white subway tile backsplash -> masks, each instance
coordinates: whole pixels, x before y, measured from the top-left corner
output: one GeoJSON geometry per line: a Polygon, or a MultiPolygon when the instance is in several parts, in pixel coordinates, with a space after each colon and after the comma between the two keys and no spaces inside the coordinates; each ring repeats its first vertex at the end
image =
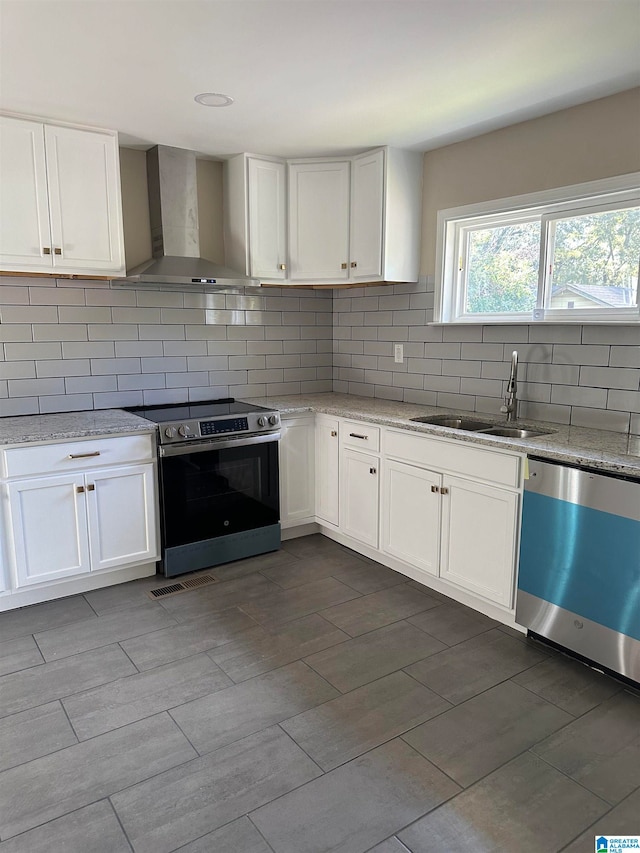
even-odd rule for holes
{"type": "Polygon", "coordinates": [[[58,360],[52,360],[36,361],[36,375],[39,378],[77,376],[85,376],[90,374],[90,364],[89,359],[62,359],[58,360]]]}
{"type": "Polygon", "coordinates": [[[640,390],[640,370],[629,368],[602,368],[587,366],[580,367],[580,385],[602,388],[611,388],[634,391],[640,390]]]}
{"type": "Polygon", "coordinates": [[[62,344],[62,354],[64,359],[83,358],[109,358],[115,356],[115,343],[106,341],[104,342],[86,342],[64,341],[62,344]]]}
{"type": "Polygon", "coordinates": [[[54,306],[12,305],[4,305],[0,303],[0,322],[3,324],[9,324],[16,323],[23,324],[46,323],[58,323],[58,308],[54,306]]]}
{"type": "Polygon", "coordinates": [[[590,388],[579,386],[570,386],[554,385],[551,394],[551,402],[565,405],[605,409],[607,405],[607,391],[600,388],[590,388]]]}
{"type": "Polygon", "coordinates": [[[577,345],[554,344],[552,359],[554,363],[561,364],[586,365],[607,365],[609,361],[610,347],[602,345],[577,345]]]}
{"type": "Polygon", "coordinates": [[[88,341],[88,330],[86,325],[82,324],[68,324],[39,324],[32,327],[34,341],[42,342],[51,341],[88,341]]]}
{"type": "Polygon", "coordinates": [[[94,409],[93,396],[91,393],[83,394],[67,393],[60,395],[44,396],[40,397],[39,410],[41,414],[58,412],[63,411],[82,411],[94,409]]]}
{"type": "Polygon", "coordinates": [[[640,329],[631,326],[527,325],[431,325],[434,283],[422,278],[419,284],[318,291],[271,289],[262,293],[207,294],[112,288],[108,282],[26,279],[11,278],[0,291],[0,389],[2,414],[168,402],[231,395],[244,397],[331,390],[497,414],[508,375],[511,351],[519,350],[520,417],[589,425],[620,431],[637,428],[640,417],[640,329]],[[404,343],[404,363],[394,363],[393,344],[404,343]]]}
{"type": "Polygon", "coordinates": [[[8,389],[10,397],[41,397],[56,394],[62,395],[65,393],[64,378],[55,378],[39,379],[8,379],[8,389]]]}
{"type": "Polygon", "coordinates": [[[609,363],[611,367],[617,367],[640,368],[640,344],[636,346],[612,346],[609,363]]]}
{"type": "Polygon", "coordinates": [[[576,426],[607,430],[619,432],[626,432],[629,430],[630,416],[629,412],[620,412],[612,410],[606,410],[594,408],[584,408],[577,406],[572,406],[570,423],[576,426]]]}

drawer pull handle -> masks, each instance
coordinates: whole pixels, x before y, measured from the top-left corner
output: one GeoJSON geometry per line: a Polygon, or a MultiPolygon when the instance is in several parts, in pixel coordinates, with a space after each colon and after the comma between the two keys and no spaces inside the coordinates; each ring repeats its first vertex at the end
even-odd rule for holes
{"type": "Polygon", "coordinates": [[[350,437],[356,438],[362,440],[368,440],[368,436],[366,435],[359,434],[353,433],[349,433],[350,437]]]}
{"type": "Polygon", "coordinates": [[[375,474],[377,473],[377,469],[373,467],[371,467],[370,470],[370,474],[375,474]]]}
{"type": "Polygon", "coordinates": [[[99,451],[92,452],[79,454],[69,454],[67,459],[76,459],[94,457],[100,456],[101,452],[99,451]]]}
{"type": "Polygon", "coordinates": [[[331,437],[336,437],[338,433],[337,432],[336,430],[331,430],[331,437]]]}
{"type": "Polygon", "coordinates": [[[95,484],[88,484],[86,488],[86,490],[90,492],[95,490],[95,484]]]}

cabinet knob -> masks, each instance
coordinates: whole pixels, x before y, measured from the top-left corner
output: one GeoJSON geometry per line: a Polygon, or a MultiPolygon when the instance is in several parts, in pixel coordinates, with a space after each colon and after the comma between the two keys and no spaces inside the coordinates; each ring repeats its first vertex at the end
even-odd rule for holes
{"type": "Polygon", "coordinates": [[[90,492],[95,490],[95,484],[88,484],[86,488],[86,490],[90,492]]]}
{"type": "Polygon", "coordinates": [[[42,249],[42,253],[45,255],[50,255],[51,253],[51,248],[49,247],[43,247],[42,249]]]}
{"type": "Polygon", "coordinates": [[[356,268],[357,266],[357,262],[351,262],[351,268],[356,268]]]}
{"type": "Polygon", "coordinates": [[[449,489],[446,487],[442,487],[440,491],[441,493],[441,494],[445,495],[449,493],[449,489]]]}
{"type": "Polygon", "coordinates": [[[76,488],[76,492],[79,494],[86,492],[84,486],[77,486],[76,488]]]}
{"type": "Polygon", "coordinates": [[[278,267],[278,269],[283,271],[287,269],[286,264],[279,264],[278,267]]]}
{"type": "Polygon", "coordinates": [[[337,437],[338,434],[336,430],[331,430],[331,437],[337,437]]]}
{"type": "Polygon", "coordinates": [[[377,469],[375,467],[371,467],[370,470],[370,474],[374,474],[374,476],[377,472],[377,469]]]}
{"type": "Polygon", "coordinates": [[[341,265],[341,269],[346,270],[348,268],[348,264],[346,263],[342,263],[341,265]]]}
{"type": "Polygon", "coordinates": [[[54,254],[57,255],[62,255],[62,249],[58,247],[57,246],[54,250],[54,254]]]}
{"type": "Polygon", "coordinates": [[[431,488],[431,492],[434,493],[439,493],[439,487],[435,485],[432,485],[431,488]]]}

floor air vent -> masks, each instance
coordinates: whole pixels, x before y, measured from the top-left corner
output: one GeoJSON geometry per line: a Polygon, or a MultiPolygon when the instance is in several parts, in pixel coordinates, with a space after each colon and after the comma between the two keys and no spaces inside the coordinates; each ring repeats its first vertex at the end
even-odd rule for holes
{"type": "Polygon", "coordinates": [[[150,598],[155,599],[188,591],[195,588],[217,582],[215,578],[209,575],[205,575],[192,578],[163,587],[147,591],[150,598]]]}

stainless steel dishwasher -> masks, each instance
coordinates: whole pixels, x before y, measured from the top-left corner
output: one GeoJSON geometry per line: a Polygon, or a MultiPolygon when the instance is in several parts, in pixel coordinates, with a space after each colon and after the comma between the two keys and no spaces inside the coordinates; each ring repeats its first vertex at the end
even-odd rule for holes
{"type": "Polygon", "coordinates": [[[547,639],[596,664],[635,682],[640,682],[640,479],[609,475],[532,458],[529,462],[529,479],[525,481],[516,612],[516,622],[527,628],[530,635],[547,639]]]}

